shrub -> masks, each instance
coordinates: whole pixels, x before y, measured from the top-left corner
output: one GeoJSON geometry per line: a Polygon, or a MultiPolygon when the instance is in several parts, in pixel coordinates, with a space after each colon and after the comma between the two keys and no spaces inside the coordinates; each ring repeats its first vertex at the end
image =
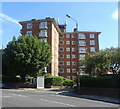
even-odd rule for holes
{"type": "Polygon", "coordinates": [[[54,76],[52,80],[52,85],[55,86],[62,86],[64,81],[64,78],[60,76],[54,76]]]}
{"type": "Polygon", "coordinates": [[[73,86],[74,84],[73,80],[65,79],[63,85],[66,86],[73,86]]]}
{"type": "Polygon", "coordinates": [[[67,86],[73,86],[74,83],[73,80],[70,80],[65,78],[61,76],[53,76],[50,74],[47,75],[46,73],[45,78],[45,85],[48,86],[52,85],[53,86],[64,86],[62,85],[67,86]]]}
{"type": "Polygon", "coordinates": [[[96,77],[86,76],[82,76],[84,77],[80,77],[80,86],[83,87],[88,87],[101,88],[110,88],[111,86],[112,78],[107,76],[101,77],[96,77]]]}

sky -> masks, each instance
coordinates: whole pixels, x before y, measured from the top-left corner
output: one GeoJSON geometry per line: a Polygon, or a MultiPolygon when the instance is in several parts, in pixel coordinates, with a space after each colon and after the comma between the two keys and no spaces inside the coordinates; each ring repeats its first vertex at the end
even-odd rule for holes
{"type": "Polygon", "coordinates": [[[118,3],[116,2],[2,2],[2,10],[0,14],[0,22],[2,22],[2,28],[0,28],[0,38],[2,35],[2,42],[0,45],[0,49],[3,45],[4,48],[6,46],[8,42],[12,40],[13,36],[19,37],[20,33],[21,25],[17,22],[22,21],[24,21],[34,19],[43,19],[47,17],[55,18],[57,20],[59,17],[59,22],[60,24],[64,24],[67,19],[67,32],[72,32],[74,27],[75,27],[75,22],[72,20],[66,17],[66,14],[70,14],[72,17],[78,21],[79,29],[79,31],[88,31],[101,32],[101,34],[99,36],[99,45],[100,49],[103,49],[113,47],[118,47],[118,3]]]}

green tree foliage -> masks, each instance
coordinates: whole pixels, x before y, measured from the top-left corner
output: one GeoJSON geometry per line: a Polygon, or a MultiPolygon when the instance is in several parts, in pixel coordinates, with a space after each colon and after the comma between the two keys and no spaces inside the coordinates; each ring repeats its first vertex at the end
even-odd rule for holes
{"type": "Polygon", "coordinates": [[[3,62],[6,67],[7,67],[7,71],[9,74],[10,75],[19,75],[23,76],[28,75],[32,75],[30,76],[36,75],[37,72],[42,68],[46,66],[48,66],[51,61],[52,57],[51,53],[51,49],[49,45],[47,43],[43,42],[42,42],[37,38],[34,36],[21,36],[17,39],[14,37],[13,36],[13,40],[9,42],[7,46],[4,50],[3,57],[3,62]]]}
{"type": "Polygon", "coordinates": [[[108,49],[102,50],[99,52],[97,52],[93,54],[88,54],[85,59],[86,60],[81,60],[80,63],[84,65],[85,65],[86,70],[85,72],[89,74],[95,74],[99,75],[104,74],[109,71],[112,71],[114,75],[115,74],[119,74],[118,73],[120,69],[120,48],[112,48],[108,49]]]}

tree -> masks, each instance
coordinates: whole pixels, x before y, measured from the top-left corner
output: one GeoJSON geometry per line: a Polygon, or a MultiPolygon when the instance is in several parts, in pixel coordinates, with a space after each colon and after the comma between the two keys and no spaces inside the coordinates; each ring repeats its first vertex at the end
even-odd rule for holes
{"type": "Polygon", "coordinates": [[[112,48],[108,49],[108,48],[104,50],[102,50],[99,52],[93,53],[92,55],[90,54],[87,55],[85,59],[86,60],[81,60],[80,63],[83,63],[81,64],[85,65],[86,70],[85,71],[86,73],[91,74],[95,74],[100,75],[104,74],[109,71],[112,71],[114,75],[115,74],[119,74],[118,73],[120,69],[120,48],[112,48]]]}
{"type": "Polygon", "coordinates": [[[48,66],[51,61],[52,57],[51,53],[51,49],[47,42],[41,42],[39,39],[34,36],[21,36],[16,40],[15,36],[14,38],[13,36],[13,40],[8,43],[6,48],[4,49],[3,56],[3,62],[6,67],[7,67],[7,71],[9,72],[9,75],[20,75],[24,77],[27,75],[34,76],[32,75],[36,75],[39,70],[44,67],[48,66]]]}

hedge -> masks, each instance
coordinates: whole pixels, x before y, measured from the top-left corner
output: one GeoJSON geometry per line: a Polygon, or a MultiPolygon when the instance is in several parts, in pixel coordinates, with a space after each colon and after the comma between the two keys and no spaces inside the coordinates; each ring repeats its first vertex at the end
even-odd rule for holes
{"type": "Polygon", "coordinates": [[[65,78],[61,76],[52,76],[48,74],[47,75],[46,77],[45,75],[45,83],[46,85],[59,86],[64,86],[62,85],[67,86],[73,86],[74,83],[73,80],[70,80],[65,78]]]}
{"type": "Polygon", "coordinates": [[[63,85],[66,86],[73,86],[74,84],[73,80],[65,79],[63,85]]]}
{"type": "Polygon", "coordinates": [[[80,87],[85,87],[100,88],[118,88],[119,86],[120,78],[118,79],[113,79],[112,77],[108,76],[102,76],[96,77],[88,76],[84,76],[79,78],[80,83],[80,87]]]}

